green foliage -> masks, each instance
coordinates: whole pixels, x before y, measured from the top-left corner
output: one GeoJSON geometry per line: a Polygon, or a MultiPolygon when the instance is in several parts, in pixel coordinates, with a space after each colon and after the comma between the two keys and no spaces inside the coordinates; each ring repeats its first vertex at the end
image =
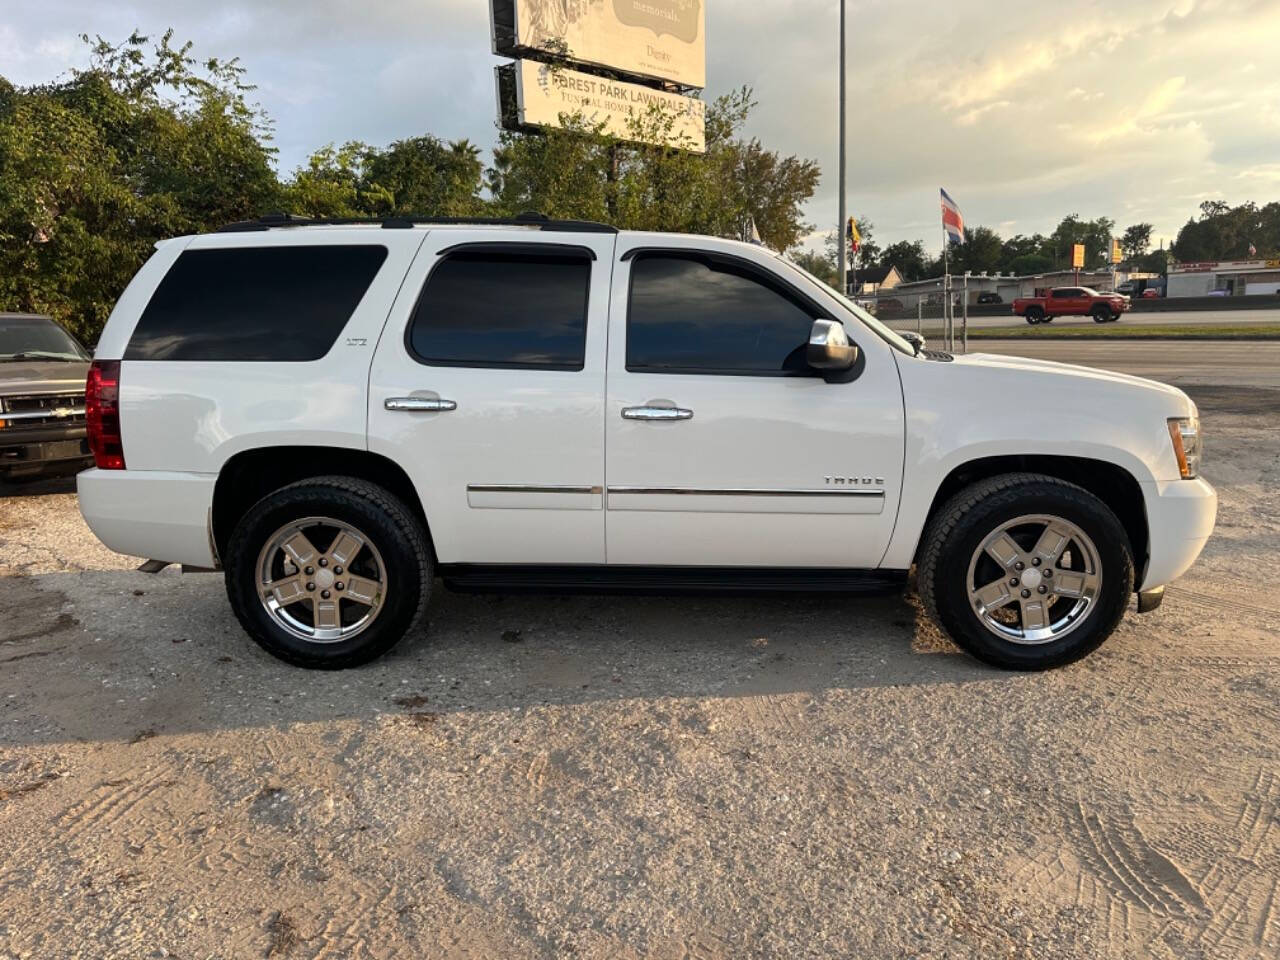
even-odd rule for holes
{"type": "Polygon", "coordinates": [[[554,218],[584,219],[608,221],[616,207],[616,180],[619,160],[612,141],[603,135],[600,127],[589,126],[580,120],[570,122],[567,129],[548,130],[542,135],[529,135],[507,131],[501,132],[487,180],[495,215],[514,215],[526,211],[537,211],[554,218]]]}
{"type": "Polygon", "coordinates": [[[1111,239],[1114,231],[1115,223],[1110,218],[1100,217],[1094,220],[1084,220],[1076,213],[1064,218],[1046,240],[1040,252],[1053,258],[1054,268],[1069,269],[1072,265],[1072,252],[1074,244],[1083,243],[1085,247],[1085,267],[1091,269],[1110,262],[1111,239]]]}
{"type": "Polygon", "coordinates": [[[1127,260],[1134,260],[1144,256],[1149,251],[1154,226],[1149,223],[1139,223],[1126,228],[1120,239],[1121,250],[1127,260]]]}
{"type": "MultiPolygon", "coordinates": [[[[807,230],[800,207],[812,196],[821,173],[816,163],[768,150],[757,140],[738,136],[754,104],[749,88],[718,98],[706,108],[706,154],[641,142],[624,142],[605,136],[601,126],[590,126],[579,116],[562,116],[565,129],[529,134],[503,131],[487,179],[495,211],[506,215],[534,209],[550,216],[597,219],[628,229],[699,233],[746,238],[753,223],[765,244],[778,251],[793,246],[807,230]]],[[[630,135],[636,140],[674,141],[675,117],[656,107],[632,119],[630,135]]]]}
{"type": "Polygon", "coordinates": [[[838,272],[832,259],[824,254],[801,248],[794,248],[787,252],[787,257],[794,263],[834,289],[838,288],[838,272]]]}
{"type": "Polygon", "coordinates": [[[359,141],[349,141],[338,148],[330,144],[316,151],[309,159],[306,167],[296,170],[291,181],[286,186],[286,206],[291,213],[316,218],[350,218],[368,215],[371,210],[388,207],[394,203],[393,195],[381,185],[370,184],[366,176],[366,158],[373,148],[359,141]]]}
{"type": "Polygon", "coordinates": [[[891,244],[884,248],[880,255],[879,261],[882,266],[894,266],[905,281],[911,281],[925,279],[931,275],[929,271],[930,262],[922,241],[901,241],[891,244]]]}
{"type": "Polygon", "coordinates": [[[465,140],[444,143],[429,134],[394,142],[384,150],[370,150],[364,161],[366,179],[374,194],[384,190],[391,200],[383,208],[370,211],[376,214],[398,214],[407,215],[419,213],[441,216],[475,216],[481,211],[480,191],[483,169],[479,148],[465,140]]]}
{"type": "Polygon", "coordinates": [[[1248,258],[1251,243],[1256,249],[1258,257],[1275,257],[1280,254],[1280,201],[1260,207],[1250,201],[1233,208],[1221,201],[1208,201],[1201,204],[1200,219],[1191,219],[1180,231],[1172,246],[1173,255],[1180,261],[1189,262],[1248,258]]]}
{"type": "Polygon", "coordinates": [[[1002,238],[993,230],[983,225],[964,229],[964,242],[955,247],[951,257],[952,268],[954,272],[962,273],[967,270],[976,273],[984,271],[994,271],[999,268],[1004,246],[1002,238]]]}
{"type": "Polygon", "coordinates": [[[480,194],[483,168],[477,147],[464,140],[446,143],[428,135],[394,142],[384,150],[353,140],[336,148],[331,144],[315,152],[284,187],[288,207],[292,213],[319,218],[402,215],[476,216],[484,209],[480,194]]]}
{"type": "Polygon", "coordinates": [[[259,108],[247,101],[248,87],[237,61],[194,60],[190,44],[174,47],[170,33],[155,42],[137,32],[120,45],[84,38],[91,46],[91,67],[56,83],[28,88],[0,85],[0,308],[49,313],[88,342],[95,340],[116,298],[159,239],[201,230],[258,213],[277,204],[280,191],[271,164],[268,121],[259,108]]]}

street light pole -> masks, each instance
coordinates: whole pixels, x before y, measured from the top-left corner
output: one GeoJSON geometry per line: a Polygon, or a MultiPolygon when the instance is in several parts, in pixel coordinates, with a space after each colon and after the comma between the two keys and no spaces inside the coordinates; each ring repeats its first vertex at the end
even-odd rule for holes
{"type": "Polygon", "coordinates": [[[840,1],[839,101],[839,218],[837,231],[838,241],[838,261],[839,293],[848,294],[847,280],[846,199],[846,0],[840,1]]]}

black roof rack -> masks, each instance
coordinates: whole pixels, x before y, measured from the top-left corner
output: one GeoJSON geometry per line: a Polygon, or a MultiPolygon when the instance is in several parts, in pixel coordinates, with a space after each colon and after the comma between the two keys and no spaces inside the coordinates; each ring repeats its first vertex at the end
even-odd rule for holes
{"type": "Polygon", "coordinates": [[[617,227],[592,221],[552,219],[540,213],[526,212],[511,218],[479,217],[434,217],[398,216],[363,218],[325,218],[313,219],[286,213],[268,213],[257,219],[232,223],[219,228],[216,232],[254,232],[282,228],[327,225],[379,225],[384,229],[409,229],[416,225],[525,226],[551,232],[618,233],[617,227]]]}

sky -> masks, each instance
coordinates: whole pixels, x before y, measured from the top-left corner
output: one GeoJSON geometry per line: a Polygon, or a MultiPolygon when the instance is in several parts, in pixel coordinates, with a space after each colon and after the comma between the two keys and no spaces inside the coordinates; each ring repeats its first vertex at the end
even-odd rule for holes
{"type": "MultiPolygon", "coordinates": [[[[1049,231],[1067,213],[1155,224],[1155,239],[1168,242],[1205,199],[1280,201],[1280,0],[1022,0],[1018,4],[977,0],[849,0],[849,211],[873,222],[876,242],[923,239],[932,251],[942,246],[938,187],[946,187],[970,225],[984,224],[1005,235],[1049,231]]],[[[496,139],[493,67],[502,61],[489,51],[488,0],[41,0],[0,0],[0,74],[20,85],[46,81],[87,62],[81,32],[121,41],[136,28],[159,35],[170,26],[202,56],[240,57],[274,125],[281,171],[287,175],[320,145],[354,139],[377,144],[424,133],[491,146],[496,139]]],[[[770,148],[819,161],[824,177],[805,215],[818,228],[810,245],[837,222],[838,8],[837,0],[707,0],[708,99],[747,84],[758,102],[746,132],[770,148]]]]}

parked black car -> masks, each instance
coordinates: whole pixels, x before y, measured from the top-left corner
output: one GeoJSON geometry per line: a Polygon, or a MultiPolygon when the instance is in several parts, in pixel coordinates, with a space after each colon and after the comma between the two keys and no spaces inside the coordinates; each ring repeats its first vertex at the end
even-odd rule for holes
{"type": "Polygon", "coordinates": [[[979,292],[977,299],[977,304],[998,304],[1004,302],[1002,298],[998,293],[991,291],[979,292]]]}
{"type": "Polygon", "coordinates": [[[87,352],[69,333],[48,317],[0,312],[0,480],[20,480],[34,477],[75,473],[94,463],[86,438],[85,384],[90,358],[87,352]]]}

